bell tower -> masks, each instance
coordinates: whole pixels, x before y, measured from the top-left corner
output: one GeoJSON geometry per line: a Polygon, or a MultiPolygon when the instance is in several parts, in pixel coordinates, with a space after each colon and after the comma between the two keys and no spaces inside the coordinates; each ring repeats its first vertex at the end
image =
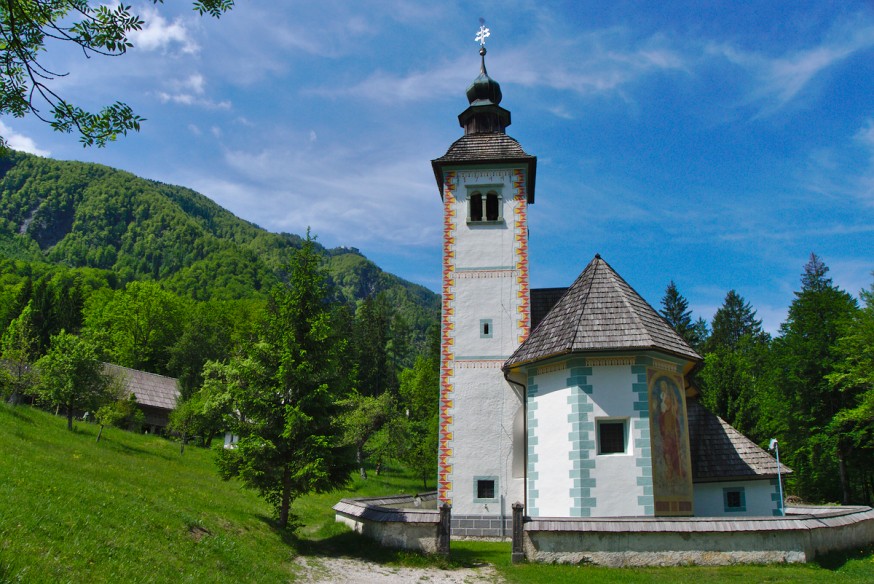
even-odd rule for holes
{"type": "Polygon", "coordinates": [[[523,388],[505,380],[501,367],[530,332],[530,313],[527,212],[534,199],[536,158],[524,152],[519,143],[505,133],[511,122],[510,112],[501,106],[501,86],[488,76],[485,64],[487,29],[482,25],[475,39],[480,43],[481,70],[466,91],[469,107],[457,117],[465,134],[449,147],[445,155],[431,162],[443,203],[443,247],[440,396],[440,430],[438,452],[438,497],[453,506],[453,535],[466,536],[508,536],[512,503],[524,501],[524,472],[525,464],[523,388]]]}

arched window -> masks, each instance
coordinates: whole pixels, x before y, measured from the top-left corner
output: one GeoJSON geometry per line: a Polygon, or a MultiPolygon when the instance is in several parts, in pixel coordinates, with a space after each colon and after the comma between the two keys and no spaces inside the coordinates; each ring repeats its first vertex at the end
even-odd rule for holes
{"type": "Polygon", "coordinates": [[[472,222],[481,222],[483,219],[483,204],[482,195],[479,193],[474,193],[470,195],[469,207],[469,220],[472,222]]]}
{"type": "Polygon", "coordinates": [[[468,223],[493,223],[503,221],[502,212],[502,200],[500,195],[495,191],[490,191],[485,194],[477,190],[478,191],[470,191],[468,197],[468,223]]]}
{"type": "Polygon", "coordinates": [[[494,192],[489,192],[486,197],[486,221],[498,221],[500,218],[500,207],[498,194],[494,192]]]}

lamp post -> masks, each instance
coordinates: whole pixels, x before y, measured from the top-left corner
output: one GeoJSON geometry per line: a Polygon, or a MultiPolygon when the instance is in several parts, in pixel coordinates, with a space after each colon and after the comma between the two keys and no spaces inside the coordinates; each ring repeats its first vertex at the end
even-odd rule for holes
{"type": "Polygon", "coordinates": [[[769,445],[769,450],[775,451],[779,494],[779,508],[781,516],[785,516],[784,501],[782,485],[779,454],[778,440],[771,438],[769,445]]]}

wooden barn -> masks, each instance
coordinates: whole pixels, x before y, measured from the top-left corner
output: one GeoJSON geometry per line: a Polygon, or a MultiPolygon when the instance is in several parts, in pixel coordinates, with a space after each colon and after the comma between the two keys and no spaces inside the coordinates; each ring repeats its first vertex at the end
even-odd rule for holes
{"type": "Polygon", "coordinates": [[[154,433],[162,433],[168,424],[170,412],[174,410],[180,395],[175,378],[160,375],[128,368],[112,364],[104,363],[104,371],[115,378],[121,380],[126,395],[134,394],[137,400],[138,405],[145,415],[146,420],[144,430],[154,433]]]}

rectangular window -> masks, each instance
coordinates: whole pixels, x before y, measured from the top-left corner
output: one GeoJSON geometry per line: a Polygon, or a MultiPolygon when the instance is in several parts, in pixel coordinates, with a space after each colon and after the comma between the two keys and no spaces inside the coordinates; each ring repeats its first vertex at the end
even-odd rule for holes
{"type": "Polygon", "coordinates": [[[607,419],[597,421],[598,439],[598,454],[623,454],[627,452],[626,443],[627,425],[625,420],[607,419]]]}
{"type": "Polygon", "coordinates": [[[497,493],[498,489],[498,479],[494,476],[478,476],[474,478],[474,503],[485,503],[496,502],[498,499],[497,493]]]}
{"type": "Polygon", "coordinates": [[[731,488],[723,488],[724,506],[725,513],[746,512],[745,495],[745,489],[742,487],[735,487],[731,488]]]}
{"type": "Polygon", "coordinates": [[[480,322],[480,338],[493,338],[493,327],[491,319],[481,319],[480,322]]]}

